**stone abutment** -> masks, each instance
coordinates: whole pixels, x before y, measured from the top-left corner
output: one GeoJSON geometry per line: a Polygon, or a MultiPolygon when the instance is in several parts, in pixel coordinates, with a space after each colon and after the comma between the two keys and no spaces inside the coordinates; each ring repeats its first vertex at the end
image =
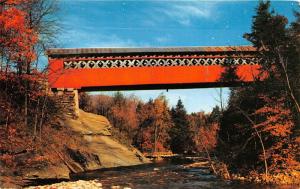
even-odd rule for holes
{"type": "Polygon", "coordinates": [[[55,102],[57,107],[63,111],[65,115],[66,115],[73,118],[78,118],[79,114],[79,105],[78,90],[70,88],[65,89],[63,88],[59,88],[55,89],[52,89],[51,95],[55,102]]]}

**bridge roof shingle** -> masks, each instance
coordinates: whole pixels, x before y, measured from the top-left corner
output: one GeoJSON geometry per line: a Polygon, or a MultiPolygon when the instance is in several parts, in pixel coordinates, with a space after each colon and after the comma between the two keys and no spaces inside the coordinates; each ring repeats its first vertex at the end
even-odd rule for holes
{"type": "Polygon", "coordinates": [[[256,49],[252,46],[194,46],[192,47],[157,47],[143,48],[145,47],[139,48],[58,48],[48,49],[47,51],[47,55],[49,56],[70,55],[79,55],[100,54],[117,54],[138,53],[175,53],[179,52],[181,53],[202,52],[236,52],[234,51],[247,52],[256,51],[256,49]]]}

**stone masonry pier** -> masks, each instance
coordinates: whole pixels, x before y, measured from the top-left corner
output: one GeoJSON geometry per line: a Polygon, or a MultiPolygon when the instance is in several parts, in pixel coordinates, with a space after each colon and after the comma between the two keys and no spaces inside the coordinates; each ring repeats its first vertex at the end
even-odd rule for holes
{"type": "Polygon", "coordinates": [[[77,118],[79,115],[79,107],[78,90],[71,88],[63,89],[65,88],[59,88],[55,89],[52,89],[52,91],[51,95],[55,102],[58,108],[62,109],[65,113],[65,115],[66,115],[73,118],[77,118]]]}

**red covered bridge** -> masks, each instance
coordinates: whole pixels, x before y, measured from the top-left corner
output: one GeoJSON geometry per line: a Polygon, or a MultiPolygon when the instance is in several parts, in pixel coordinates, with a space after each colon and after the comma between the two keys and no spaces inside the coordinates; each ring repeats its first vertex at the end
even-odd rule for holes
{"type": "Polygon", "coordinates": [[[66,49],[49,49],[47,52],[49,60],[49,84],[52,89],[63,88],[71,88],[86,91],[97,90],[142,89],[157,89],[209,87],[229,86],[235,83],[221,82],[219,77],[224,70],[224,65],[232,65],[237,66],[237,74],[243,80],[240,82],[251,82],[258,73],[259,66],[255,57],[256,49],[250,46],[236,46],[234,47],[183,47],[161,48],[100,48],[66,49]]]}
{"type": "Polygon", "coordinates": [[[74,49],[49,49],[47,52],[49,60],[49,73],[48,77],[49,85],[52,90],[54,95],[58,98],[58,102],[63,102],[62,107],[69,107],[66,111],[75,116],[79,114],[78,99],[78,91],[108,90],[149,89],[197,88],[231,86],[243,83],[252,82],[259,72],[259,66],[257,63],[256,52],[255,48],[248,46],[237,46],[235,47],[183,47],[161,48],[96,48],[74,49]],[[225,66],[223,65],[237,66],[237,75],[242,79],[237,82],[226,82],[220,80],[220,76],[224,72],[225,66]]]}

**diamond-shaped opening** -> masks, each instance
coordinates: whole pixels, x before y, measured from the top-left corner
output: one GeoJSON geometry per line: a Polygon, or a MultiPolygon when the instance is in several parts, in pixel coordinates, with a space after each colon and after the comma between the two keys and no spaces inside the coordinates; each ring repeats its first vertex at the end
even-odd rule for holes
{"type": "Polygon", "coordinates": [[[153,60],[150,61],[152,62],[150,62],[152,66],[153,66],[157,63],[153,60]]]}
{"type": "Polygon", "coordinates": [[[197,63],[198,62],[194,59],[192,59],[192,65],[196,65],[197,63]]]}
{"type": "Polygon", "coordinates": [[[84,68],[86,64],[85,62],[81,62],[80,65],[81,68],[84,68]]]}
{"type": "Polygon", "coordinates": [[[98,65],[98,67],[101,67],[99,68],[103,67],[103,62],[99,62],[98,65]]]}

